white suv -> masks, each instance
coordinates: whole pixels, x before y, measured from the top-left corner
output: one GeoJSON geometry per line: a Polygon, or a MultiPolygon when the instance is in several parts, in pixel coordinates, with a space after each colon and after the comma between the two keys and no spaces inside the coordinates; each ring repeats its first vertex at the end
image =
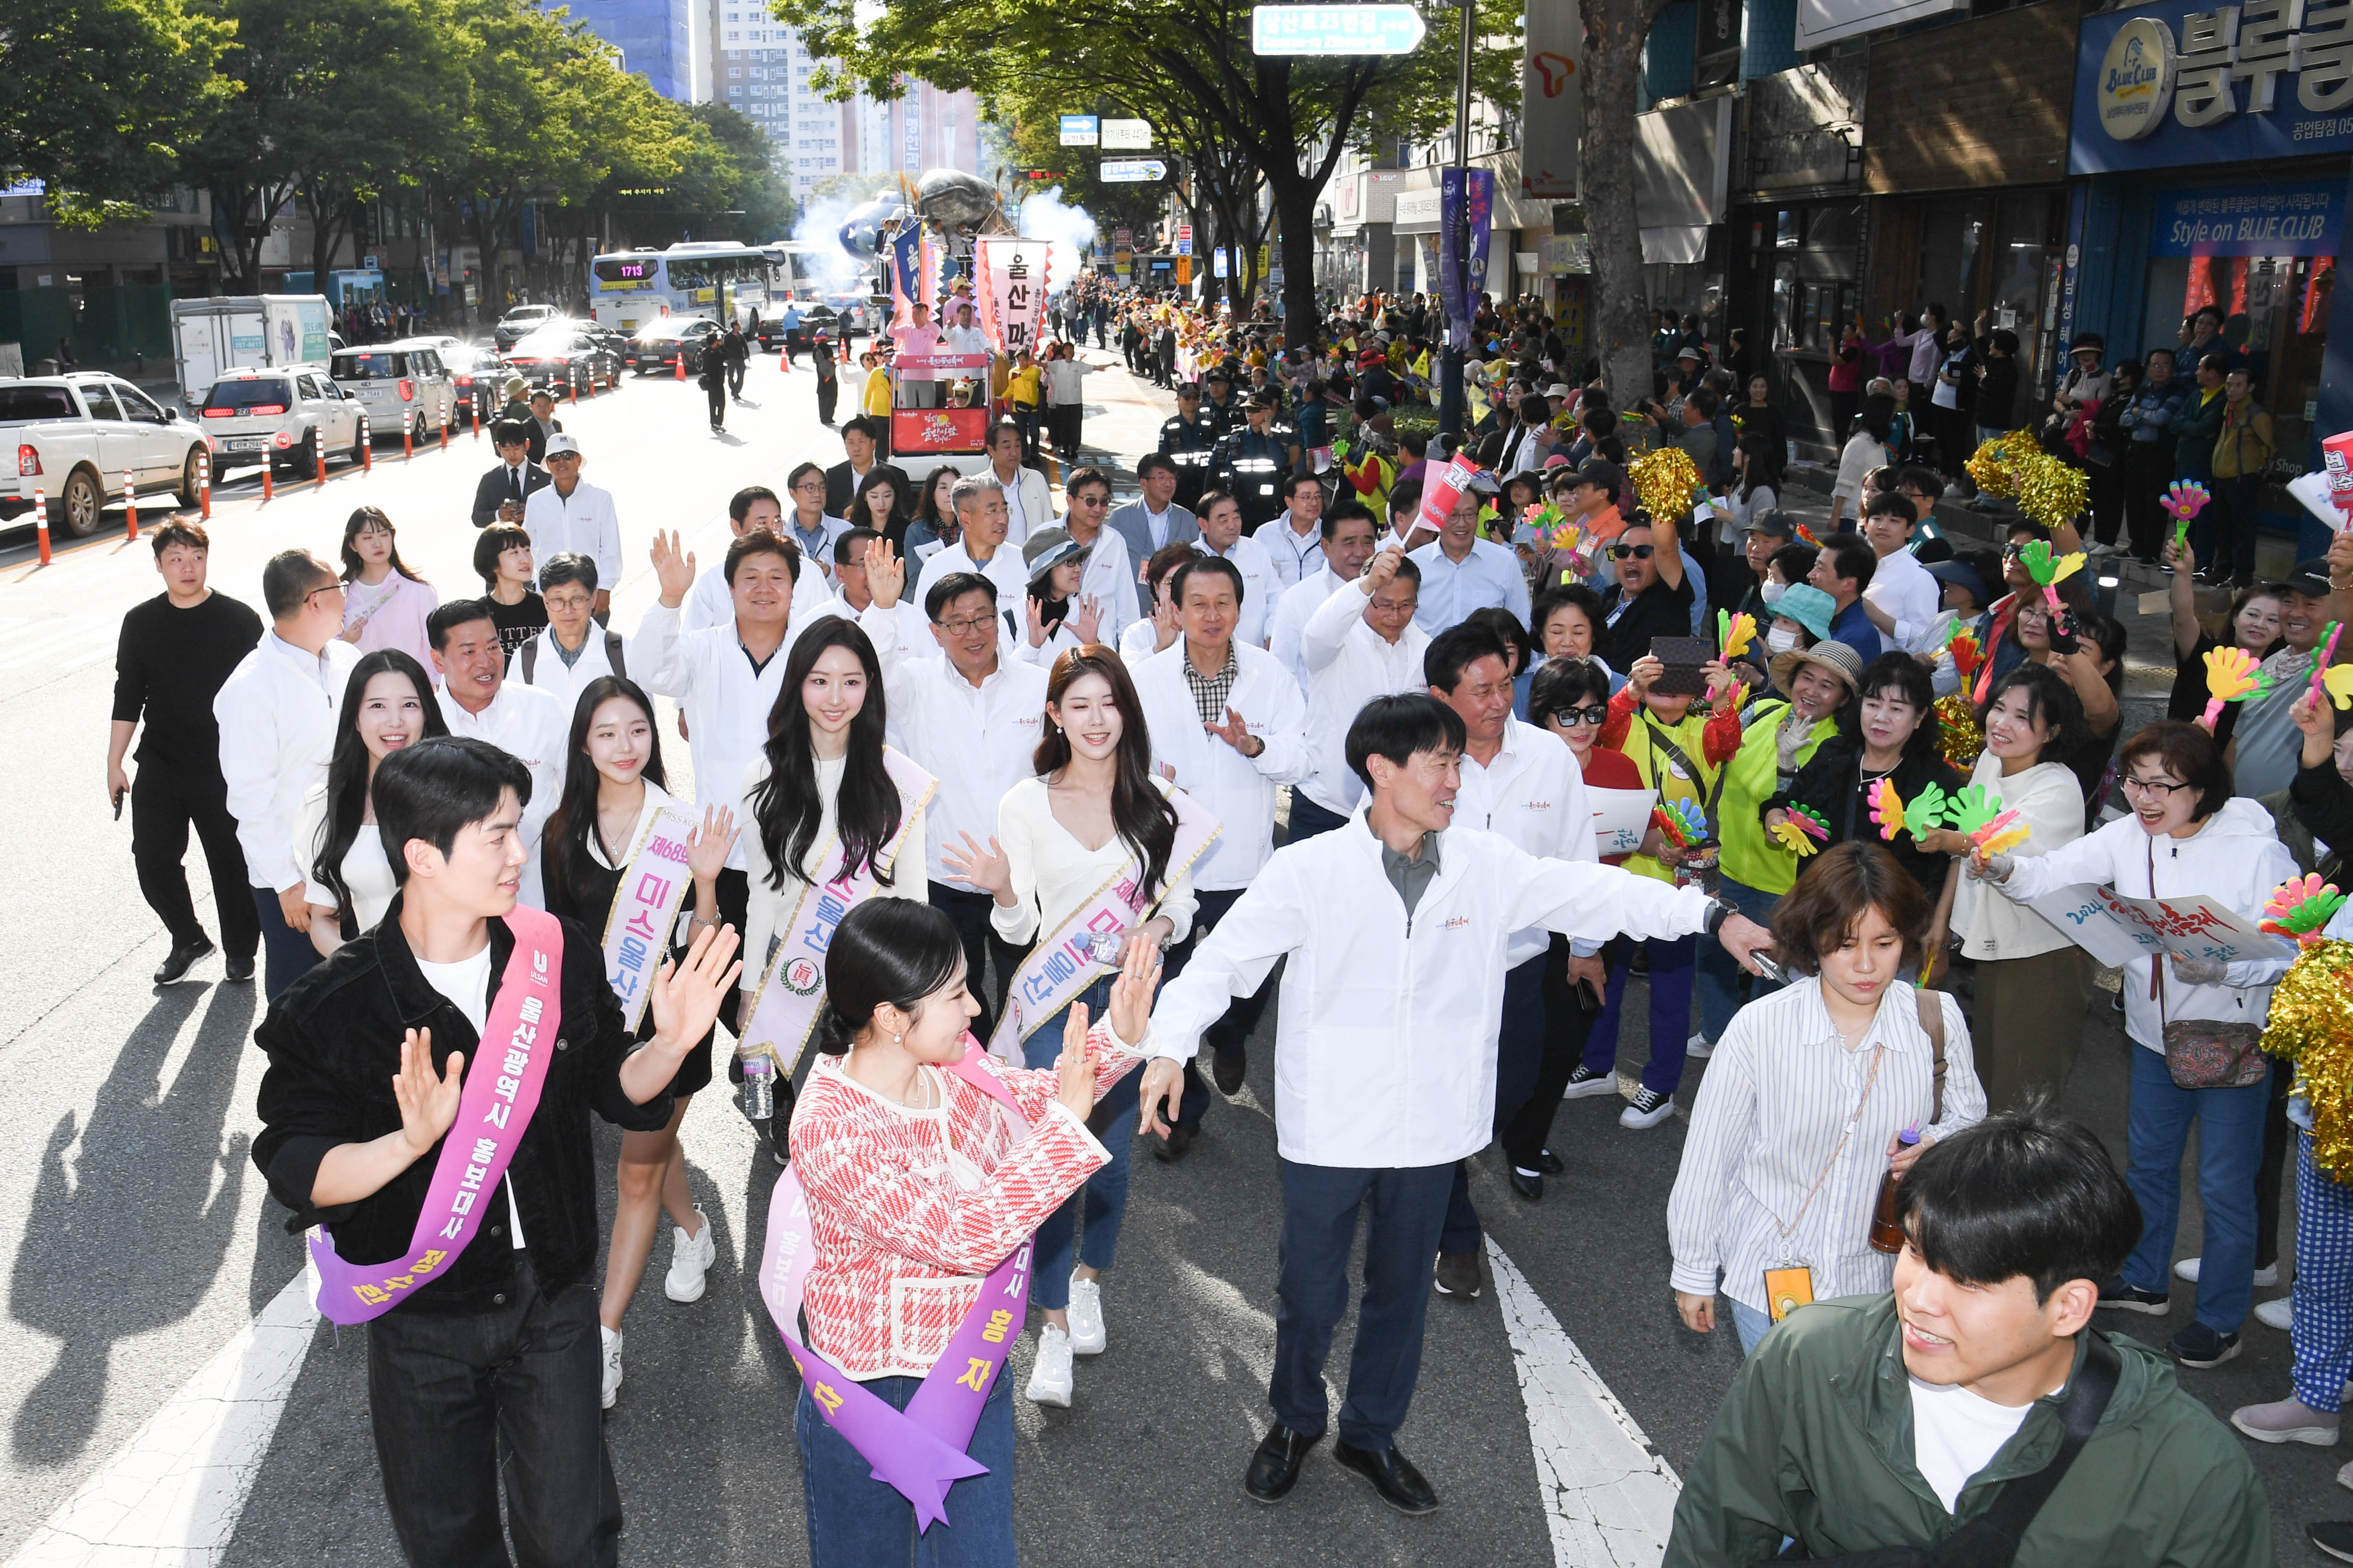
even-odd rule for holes
{"type": "Polygon", "coordinates": [[[52,525],[79,537],[97,531],[105,505],[121,497],[127,475],[139,490],[155,498],[174,489],[185,505],[196,505],[199,462],[206,447],[204,432],[127,383],[100,373],[75,373],[32,379],[0,379],[0,442],[14,447],[14,463],[0,463],[0,518],[13,518],[29,510],[37,489],[45,494],[52,525]]]}
{"type": "Polygon", "coordinates": [[[323,366],[301,364],[264,369],[239,368],[225,373],[204,396],[198,420],[213,443],[215,472],[224,475],[231,467],[269,464],[273,473],[290,470],[299,478],[316,479],[328,454],[344,453],[354,465],[361,461],[358,430],[360,404],[344,396],[323,366]]]}
{"type": "Polygon", "coordinates": [[[373,440],[397,438],[406,425],[418,445],[455,416],[455,383],[436,345],[417,339],[396,342],[350,348],[335,352],[331,359],[332,378],[346,398],[357,402],[367,411],[373,440]]]}

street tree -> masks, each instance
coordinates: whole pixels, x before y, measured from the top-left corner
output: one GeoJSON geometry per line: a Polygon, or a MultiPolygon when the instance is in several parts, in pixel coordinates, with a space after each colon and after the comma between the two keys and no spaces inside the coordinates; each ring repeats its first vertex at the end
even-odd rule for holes
{"type": "Polygon", "coordinates": [[[1665,0],[1583,0],[1583,137],[1580,165],[1594,175],[1581,181],[1585,221],[1589,238],[1593,273],[1589,316],[1609,395],[1620,407],[1651,390],[1652,374],[1637,208],[1636,180],[1640,75],[1644,44],[1665,0]]]}

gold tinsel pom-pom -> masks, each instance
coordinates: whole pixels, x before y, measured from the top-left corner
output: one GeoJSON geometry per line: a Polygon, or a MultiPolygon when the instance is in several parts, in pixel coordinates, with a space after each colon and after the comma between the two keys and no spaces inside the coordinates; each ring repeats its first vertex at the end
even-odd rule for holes
{"type": "Polygon", "coordinates": [[[2263,1049],[2295,1063],[2295,1091],[2306,1099],[2314,1115],[2313,1139],[2315,1161],[2337,1181],[2353,1181],[2353,942],[2325,940],[2306,950],[2274,990],[2261,1043],[2263,1049]]]}
{"type": "Polygon", "coordinates": [[[1936,700],[1934,710],[1939,728],[1939,752],[1946,761],[1963,771],[1968,771],[1984,747],[1983,734],[1970,702],[1960,693],[1951,693],[1936,700]]]}
{"type": "Polygon", "coordinates": [[[1665,447],[1640,457],[1629,464],[1627,471],[1642,508],[1657,520],[1680,520],[1693,508],[1693,492],[1703,485],[1703,477],[1688,455],[1678,447],[1665,447]]]}
{"type": "Polygon", "coordinates": [[[2030,457],[2042,455],[2032,432],[2021,428],[1984,441],[1964,466],[1973,481],[1987,495],[2000,499],[2013,499],[2017,493],[2017,468],[2030,457]]]}
{"type": "Polygon", "coordinates": [[[2040,451],[2012,465],[2018,489],[2017,499],[2021,510],[2034,521],[2054,531],[2080,516],[2088,503],[2088,474],[2040,451]]]}

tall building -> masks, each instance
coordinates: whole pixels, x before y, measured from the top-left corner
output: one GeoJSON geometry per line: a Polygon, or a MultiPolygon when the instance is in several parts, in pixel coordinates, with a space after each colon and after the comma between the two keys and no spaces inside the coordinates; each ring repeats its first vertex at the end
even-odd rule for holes
{"type": "Polygon", "coordinates": [[[614,48],[624,69],[645,76],[659,94],[679,103],[706,102],[712,97],[711,78],[710,0],[566,0],[571,15],[614,48]]]}

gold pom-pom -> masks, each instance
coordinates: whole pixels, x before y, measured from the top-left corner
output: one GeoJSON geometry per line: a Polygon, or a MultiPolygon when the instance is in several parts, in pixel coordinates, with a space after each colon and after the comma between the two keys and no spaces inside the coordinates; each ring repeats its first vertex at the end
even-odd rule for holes
{"type": "Polygon", "coordinates": [[[1964,466],[1973,481],[1988,496],[2001,499],[2013,499],[2018,493],[2018,468],[2031,458],[2043,456],[2031,430],[2020,429],[1984,441],[1964,466]]]}
{"type": "Polygon", "coordinates": [[[1972,706],[1963,694],[1954,692],[1936,700],[1934,710],[1939,728],[1939,752],[1946,761],[1963,771],[1968,771],[1984,748],[1984,737],[1972,706]]]}
{"type": "Polygon", "coordinates": [[[2262,1048],[2295,1063],[2295,1091],[2305,1098],[2314,1112],[2313,1138],[2315,1161],[2337,1181],[2353,1180],[2353,941],[2324,940],[2306,950],[2273,991],[2262,1048]]]}
{"type": "Polygon", "coordinates": [[[1694,491],[1703,487],[1703,477],[1688,455],[1679,447],[1663,447],[1631,461],[1626,469],[1643,509],[1657,520],[1679,520],[1694,507],[1694,491]]]}
{"type": "Polygon", "coordinates": [[[2080,517],[2088,503],[2088,474],[2040,451],[2013,464],[2019,508],[2031,519],[2054,531],[2080,517]]]}

